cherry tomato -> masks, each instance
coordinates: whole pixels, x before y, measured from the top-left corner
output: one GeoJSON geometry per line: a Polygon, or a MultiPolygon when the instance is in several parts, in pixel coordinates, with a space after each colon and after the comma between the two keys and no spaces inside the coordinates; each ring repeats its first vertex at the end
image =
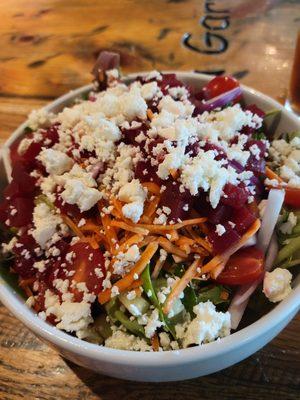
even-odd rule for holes
{"type": "MultiPolygon", "coordinates": [[[[80,241],[69,247],[68,251],[63,259],[59,261],[57,261],[54,267],[54,272],[52,279],[59,278],[69,280],[71,284],[75,282],[76,284],[81,283],[85,283],[89,292],[97,295],[102,289],[102,283],[105,276],[104,258],[100,249],[93,249],[88,243],[84,243],[80,241]],[[64,264],[64,269],[60,266],[64,264]]],[[[71,285],[70,290],[74,295],[74,300],[80,302],[83,297],[83,291],[75,285],[71,285]]]]}
{"type": "Polygon", "coordinates": [[[219,283],[227,285],[241,285],[251,283],[258,279],[262,275],[264,268],[264,256],[262,251],[253,246],[246,248],[240,250],[231,257],[226,265],[225,269],[221,273],[216,280],[219,283]]]}
{"type": "Polygon", "coordinates": [[[286,191],[284,203],[287,205],[292,206],[290,207],[300,208],[300,189],[296,188],[286,188],[285,191],[286,191]]]}
{"type": "Polygon", "coordinates": [[[202,88],[202,91],[204,99],[207,100],[211,99],[220,95],[221,94],[231,90],[239,86],[239,82],[234,78],[229,76],[218,76],[214,78],[210,81],[209,83],[202,88]]]}

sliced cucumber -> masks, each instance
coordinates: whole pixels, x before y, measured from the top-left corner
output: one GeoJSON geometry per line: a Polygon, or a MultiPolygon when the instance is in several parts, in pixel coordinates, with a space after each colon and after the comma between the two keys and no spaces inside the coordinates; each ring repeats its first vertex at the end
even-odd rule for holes
{"type": "Polygon", "coordinates": [[[131,300],[130,301],[127,297],[128,292],[120,294],[118,297],[120,301],[125,307],[133,316],[138,317],[146,313],[151,305],[141,296],[138,297],[138,296],[131,300]]]}

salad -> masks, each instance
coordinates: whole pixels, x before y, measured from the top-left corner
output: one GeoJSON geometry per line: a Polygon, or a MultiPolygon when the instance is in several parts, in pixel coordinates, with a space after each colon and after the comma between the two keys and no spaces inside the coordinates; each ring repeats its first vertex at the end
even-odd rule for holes
{"type": "Polygon", "coordinates": [[[273,126],[279,111],[271,110],[267,113],[254,104],[245,104],[239,82],[230,76],[214,77],[201,90],[184,84],[174,75],[153,71],[126,84],[120,75],[118,54],[102,52],[93,71],[95,77],[93,89],[56,114],[42,109],[31,113],[23,136],[10,147],[12,171],[0,205],[1,237],[2,242],[1,273],[16,278],[28,305],[45,321],[81,339],[112,348],[141,351],[155,351],[179,349],[211,342],[228,335],[239,327],[253,306],[262,313],[265,308],[285,298],[291,291],[292,273],[296,274],[300,259],[300,143],[299,132],[276,134],[273,126]]]}

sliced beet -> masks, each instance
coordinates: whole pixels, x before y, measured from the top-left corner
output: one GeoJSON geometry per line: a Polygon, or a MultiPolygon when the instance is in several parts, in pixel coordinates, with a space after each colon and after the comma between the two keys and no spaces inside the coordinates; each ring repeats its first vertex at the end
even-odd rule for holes
{"type": "Polygon", "coordinates": [[[183,220],[188,218],[192,207],[193,200],[192,196],[188,190],[180,191],[180,183],[171,179],[170,179],[162,184],[167,188],[161,193],[160,209],[164,206],[169,208],[171,211],[168,217],[168,221],[173,221],[177,223],[178,219],[183,220]]]}
{"type": "Polygon", "coordinates": [[[30,278],[35,276],[37,270],[33,267],[33,263],[37,260],[30,255],[27,259],[21,256],[15,258],[14,263],[12,267],[13,269],[21,278],[26,279],[30,278]]]}
{"type": "Polygon", "coordinates": [[[61,213],[69,216],[78,219],[82,218],[81,212],[79,208],[76,204],[70,204],[64,201],[61,196],[60,193],[56,193],[56,199],[54,202],[55,206],[61,211],[61,213]]]}
{"type": "Polygon", "coordinates": [[[0,204],[0,221],[1,223],[5,223],[6,219],[7,221],[8,209],[8,202],[6,201],[2,201],[0,204]]]}
{"type": "Polygon", "coordinates": [[[28,234],[29,233],[25,233],[19,237],[18,240],[17,244],[15,244],[13,248],[13,252],[18,255],[22,255],[21,254],[24,249],[28,250],[31,254],[34,254],[34,249],[38,247],[38,246],[35,240],[32,235],[28,234]]]}
{"type": "Polygon", "coordinates": [[[256,217],[249,207],[245,206],[235,210],[231,217],[231,221],[236,225],[235,227],[236,231],[242,234],[253,224],[256,219],[256,217]]]}
{"type": "Polygon", "coordinates": [[[226,155],[223,149],[220,147],[214,144],[215,143],[206,142],[203,148],[203,150],[207,152],[208,151],[214,151],[216,154],[215,159],[218,160],[225,159],[226,157],[226,155]]]}
{"type": "Polygon", "coordinates": [[[157,166],[155,166],[151,165],[150,159],[145,161],[138,161],[135,168],[135,178],[140,180],[142,182],[153,182],[159,185],[163,184],[164,181],[159,178],[157,174],[157,166]]]}
{"type": "Polygon", "coordinates": [[[238,186],[228,183],[224,186],[223,191],[224,195],[221,198],[221,203],[232,207],[236,209],[243,207],[243,206],[246,202],[249,196],[249,195],[246,189],[242,186],[238,186]]]}
{"type": "Polygon", "coordinates": [[[232,211],[231,207],[219,203],[217,207],[214,210],[211,206],[206,214],[208,218],[208,222],[215,224],[218,224],[222,222],[227,219],[227,221],[230,214],[231,216],[231,211],[232,211]]]}
{"type": "Polygon", "coordinates": [[[43,143],[43,147],[49,148],[51,147],[59,141],[59,136],[58,132],[59,124],[55,124],[46,129],[46,130],[43,135],[44,137],[43,143]]]}
{"type": "Polygon", "coordinates": [[[217,232],[216,231],[216,226],[212,226],[209,231],[208,238],[211,243],[213,247],[213,252],[214,254],[218,254],[222,253],[227,249],[236,243],[240,238],[240,236],[238,232],[229,225],[229,223],[224,223],[223,225],[226,231],[223,235],[219,236],[217,232]]]}
{"type": "Polygon", "coordinates": [[[245,149],[249,150],[253,145],[257,146],[259,149],[259,153],[257,156],[251,153],[251,150],[250,152],[250,156],[248,160],[245,168],[257,174],[264,174],[266,165],[265,158],[266,147],[265,143],[259,140],[250,140],[245,144],[245,149]]]}
{"type": "Polygon", "coordinates": [[[11,193],[11,196],[18,195],[20,196],[33,197],[35,193],[36,187],[35,188],[36,179],[29,174],[28,169],[23,163],[18,162],[13,166],[12,173],[12,181],[10,185],[13,186],[11,188],[7,187],[5,190],[5,195],[7,193],[11,193]]]}
{"type": "Polygon", "coordinates": [[[201,148],[198,140],[194,142],[195,143],[188,144],[185,150],[185,154],[189,154],[191,158],[192,157],[196,157],[199,152],[201,148]]]}
{"type": "Polygon", "coordinates": [[[122,142],[127,143],[125,144],[130,144],[144,147],[145,141],[142,142],[142,143],[135,141],[136,137],[142,133],[146,133],[149,127],[149,124],[144,122],[143,122],[141,126],[134,128],[127,129],[123,128],[121,129],[122,135],[122,142]]]}
{"type": "Polygon", "coordinates": [[[37,271],[37,269],[33,267],[34,262],[38,260],[36,253],[35,254],[34,249],[38,247],[33,237],[27,233],[25,233],[19,238],[17,244],[15,244],[13,248],[13,252],[16,256],[14,260],[13,268],[15,272],[19,274],[22,278],[26,279],[27,278],[34,277],[37,271]]]}
{"type": "Polygon", "coordinates": [[[7,214],[7,225],[11,227],[23,227],[29,224],[32,220],[32,214],[34,206],[33,200],[29,198],[22,197],[18,197],[13,199],[8,203],[10,207],[7,214]]]}
{"type": "Polygon", "coordinates": [[[163,79],[157,82],[161,90],[164,95],[168,94],[168,89],[174,87],[181,87],[185,85],[181,82],[181,81],[177,79],[176,74],[163,74],[162,78],[163,79]]]}

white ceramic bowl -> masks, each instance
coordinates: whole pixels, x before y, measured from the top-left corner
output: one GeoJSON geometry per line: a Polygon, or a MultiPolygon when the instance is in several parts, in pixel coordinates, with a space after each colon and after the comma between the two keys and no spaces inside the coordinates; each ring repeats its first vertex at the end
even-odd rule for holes
{"type": "MultiPolygon", "coordinates": [[[[42,340],[55,349],[64,357],[80,365],[103,374],[124,379],[142,381],[173,381],[187,379],[209,374],[233,365],[254,353],[275,337],[289,322],[300,308],[300,276],[293,283],[294,288],[291,294],[266,315],[251,325],[235,333],[216,342],[182,350],[153,353],[143,353],[112,349],[99,346],[82,341],[59,330],[38,318],[34,312],[26,306],[24,302],[4,280],[0,277],[0,300],[11,312],[42,340]]],[[[254,103],[265,110],[282,109],[282,116],[278,128],[279,132],[300,130],[300,121],[292,114],[288,112],[278,103],[272,99],[250,88],[243,87],[245,100],[248,104],[254,103]]],[[[0,167],[0,171],[3,171],[1,179],[2,187],[5,183],[4,166],[9,175],[10,169],[10,164],[8,156],[8,148],[22,133],[26,125],[26,122],[17,129],[5,144],[0,167]]],[[[64,95],[46,107],[50,111],[56,112],[69,103],[77,96],[85,92],[92,87],[89,85],[64,95]]],[[[177,74],[180,79],[199,88],[212,77],[200,74],[181,72],[177,74]]],[[[133,78],[138,74],[128,76],[127,81],[133,78]]]]}

